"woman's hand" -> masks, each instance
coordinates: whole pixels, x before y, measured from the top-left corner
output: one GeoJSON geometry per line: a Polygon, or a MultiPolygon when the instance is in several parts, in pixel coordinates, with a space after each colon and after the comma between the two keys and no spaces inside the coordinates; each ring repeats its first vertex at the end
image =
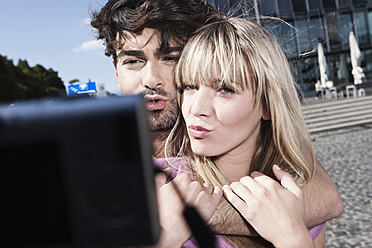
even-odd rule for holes
{"type": "Polygon", "coordinates": [[[217,186],[215,187],[209,183],[204,183],[203,185],[197,181],[193,181],[190,176],[186,173],[182,173],[173,180],[172,183],[175,183],[184,200],[187,204],[196,208],[201,216],[206,223],[213,214],[217,207],[222,197],[223,193],[222,189],[217,186]]]}
{"type": "Polygon", "coordinates": [[[190,175],[186,173],[182,173],[170,182],[166,184],[166,178],[165,174],[158,174],[155,178],[157,192],[159,211],[159,215],[162,231],[159,244],[155,247],[180,247],[191,235],[191,233],[187,223],[183,215],[184,206],[184,202],[196,208],[205,222],[210,218],[216,209],[222,197],[223,192],[220,187],[213,187],[211,184],[207,183],[203,185],[196,181],[192,181],[190,175]],[[179,194],[181,194],[183,200],[182,201],[179,194]]]}
{"type": "Polygon", "coordinates": [[[156,248],[175,247],[179,247],[192,235],[185,220],[183,214],[184,207],[177,193],[172,185],[172,182],[166,183],[167,179],[166,174],[158,173],[155,177],[158,205],[159,217],[161,228],[161,233],[159,243],[155,246],[156,248]]]}
{"type": "Polygon", "coordinates": [[[259,172],[254,172],[249,176],[241,178],[239,182],[235,182],[228,186],[223,186],[225,196],[261,236],[270,242],[276,247],[314,247],[313,240],[304,223],[305,212],[304,211],[304,205],[303,192],[297,185],[290,174],[281,170],[278,166],[274,165],[273,168],[274,173],[280,182],[280,184],[271,178],[259,172]]]}

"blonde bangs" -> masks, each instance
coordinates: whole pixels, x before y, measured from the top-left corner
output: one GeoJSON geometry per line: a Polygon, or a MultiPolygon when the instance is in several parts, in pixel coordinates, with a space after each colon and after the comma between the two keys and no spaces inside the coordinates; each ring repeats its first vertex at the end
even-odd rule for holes
{"type": "Polygon", "coordinates": [[[226,86],[239,85],[244,89],[251,89],[248,71],[247,64],[240,46],[237,45],[238,41],[236,36],[227,36],[226,33],[233,33],[231,32],[224,32],[223,29],[232,28],[234,27],[227,25],[220,25],[219,29],[208,32],[208,26],[203,29],[204,31],[192,38],[192,42],[188,43],[185,47],[176,70],[176,83],[178,88],[180,89],[187,84],[197,85],[201,84],[213,87],[226,86]]]}

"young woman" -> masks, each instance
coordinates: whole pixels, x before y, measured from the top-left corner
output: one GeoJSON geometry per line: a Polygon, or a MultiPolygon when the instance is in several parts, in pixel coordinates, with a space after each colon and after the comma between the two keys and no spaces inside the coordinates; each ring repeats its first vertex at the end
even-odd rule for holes
{"type": "MultiPolygon", "coordinates": [[[[314,247],[313,240],[324,226],[317,227],[311,236],[304,223],[304,209],[303,196],[300,187],[306,184],[312,178],[315,162],[315,158],[309,135],[302,117],[297,92],[287,60],[280,47],[272,36],[262,26],[246,19],[232,18],[205,26],[187,43],[178,64],[175,75],[182,113],[168,140],[169,147],[178,147],[180,158],[169,162],[173,171],[183,171],[202,184],[194,183],[185,175],[179,176],[174,180],[184,194],[186,201],[196,206],[204,218],[208,219],[213,213],[222,194],[219,187],[223,187],[225,196],[259,234],[276,247],[314,247]],[[311,165],[305,162],[312,161],[311,165]]],[[[176,225],[177,212],[168,215],[169,211],[165,211],[170,201],[163,200],[160,194],[161,221],[169,223],[169,219],[173,219],[173,225],[169,225],[163,233],[163,237],[171,236],[177,229],[179,234],[184,231],[183,239],[189,235],[186,228],[180,228],[183,224],[176,225]]],[[[266,247],[262,243],[250,238],[227,236],[223,238],[218,237],[218,246],[223,247],[266,247]]],[[[190,240],[183,245],[190,247],[190,240]]],[[[324,239],[319,242],[324,246],[324,239]]],[[[163,244],[168,242],[165,237],[163,244]]]]}

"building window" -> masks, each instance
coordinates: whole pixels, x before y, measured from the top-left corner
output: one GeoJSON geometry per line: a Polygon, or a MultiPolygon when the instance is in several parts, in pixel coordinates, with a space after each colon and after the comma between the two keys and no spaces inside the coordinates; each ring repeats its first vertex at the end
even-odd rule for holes
{"type": "Polygon", "coordinates": [[[316,81],[317,81],[315,76],[316,74],[317,66],[317,58],[308,58],[304,60],[303,60],[301,64],[302,64],[301,69],[301,73],[303,78],[303,82],[308,84],[311,83],[313,84],[311,85],[315,85],[316,81]]]}
{"type": "Polygon", "coordinates": [[[354,6],[355,5],[363,5],[367,4],[368,0],[352,0],[354,6]]]}
{"type": "Polygon", "coordinates": [[[345,75],[346,73],[346,78],[345,82],[348,83],[352,84],[354,83],[353,80],[352,70],[351,59],[350,52],[348,52],[345,54],[346,62],[346,70],[345,75]]]}
{"type": "Polygon", "coordinates": [[[331,50],[336,50],[341,48],[341,46],[340,33],[338,25],[338,21],[336,13],[330,13],[326,15],[326,19],[328,32],[330,47],[331,45],[331,50]]]}
{"type": "Polygon", "coordinates": [[[307,12],[305,11],[307,11],[306,4],[305,0],[292,0],[293,9],[295,13],[307,12]]]}
{"type": "Polygon", "coordinates": [[[322,8],[320,0],[311,0],[307,1],[309,2],[309,7],[310,11],[317,11],[321,9],[322,8]]]}
{"type": "Polygon", "coordinates": [[[372,40],[372,11],[369,11],[368,14],[369,31],[370,37],[371,42],[372,40]]]}
{"type": "Polygon", "coordinates": [[[361,51],[361,66],[363,69],[363,73],[365,74],[366,78],[368,78],[372,77],[372,50],[363,50],[365,51],[361,51]]]}
{"type": "Polygon", "coordinates": [[[300,54],[301,53],[306,52],[310,50],[311,50],[310,43],[310,41],[308,33],[307,23],[306,19],[296,19],[295,25],[296,27],[297,34],[299,45],[300,54]]]}
{"type": "Polygon", "coordinates": [[[323,0],[323,5],[324,9],[335,9],[336,7],[336,5],[335,0],[323,0]]]}
{"type": "Polygon", "coordinates": [[[282,45],[284,50],[286,54],[291,55],[296,54],[298,53],[296,43],[295,32],[293,22],[289,22],[288,24],[286,23],[281,23],[279,27],[280,27],[280,36],[282,40],[282,45]]]}
{"type": "Polygon", "coordinates": [[[324,44],[326,40],[325,38],[324,27],[322,20],[320,17],[316,17],[318,18],[311,18],[309,22],[309,26],[311,38],[312,49],[313,49],[317,48],[317,44],[319,43],[324,44]]]}
{"type": "Polygon", "coordinates": [[[358,41],[359,41],[359,44],[368,44],[369,42],[367,26],[366,20],[364,12],[355,12],[354,19],[355,17],[355,23],[358,41]]]}
{"type": "Polygon", "coordinates": [[[276,1],[274,0],[267,0],[260,2],[261,12],[261,14],[266,15],[276,15],[276,1]]]}
{"type": "Polygon", "coordinates": [[[281,16],[289,16],[293,13],[292,12],[291,0],[278,0],[279,10],[280,17],[281,16]]]}
{"type": "Polygon", "coordinates": [[[285,23],[285,22],[278,22],[267,20],[266,20],[262,23],[266,29],[275,37],[283,49],[286,55],[289,56],[297,54],[297,50],[295,34],[293,23],[289,22],[285,23]]]}
{"type": "Polygon", "coordinates": [[[317,60],[317,57],[313,57],[311,58],[303,58],[299,60],[291,61],[292,69],[296,82],[300,84],[301,89],[304,91],[313,91],[316,82],[319,77],[319,68],[317,60]]]}
{"type": "Polygon", "coordinates": [[[350,6],[350,0],[339,0],[339,7],[342,8],[349,8],[350,6]]]}
{"type": "Polygon", "coordinates": [[[340,14],[339,17],[340,31],[342,46],[344,47],[348,47],[349,41],[349,33],[353,30],[352,27],[352,23],[351,14],[340,14]]]}
{"type": "Polygon", "coordinates": [[[327,59],[330,71],[329,70],[329,75],[335,86],[336,85],[342,84],[345,82],[346,78],[347,68],[345,62],[346,62],[345,55],[347,54],[341,53],[339,54],[338,54],[327,56],[327,59]]]}
{"type": "Polygon", "coordinates": [[[237,0],[229,0],[230,6],[233,6],[240,5],[244,2],[237,0]]]}

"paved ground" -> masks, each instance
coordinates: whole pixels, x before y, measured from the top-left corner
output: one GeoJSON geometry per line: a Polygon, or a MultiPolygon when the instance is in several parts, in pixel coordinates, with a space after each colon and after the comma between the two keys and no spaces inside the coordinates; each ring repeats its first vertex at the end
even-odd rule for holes
{"type": "Polygon", "coordinates": [[[326,248],[340,247],[345,248],[351,247],[372,248],[372,124],[358,127],[312,135],[316,155],[335,182],[338,188],[344,203],[344,212],[342,216],[327,223],[326,234],[326,248]]]}

